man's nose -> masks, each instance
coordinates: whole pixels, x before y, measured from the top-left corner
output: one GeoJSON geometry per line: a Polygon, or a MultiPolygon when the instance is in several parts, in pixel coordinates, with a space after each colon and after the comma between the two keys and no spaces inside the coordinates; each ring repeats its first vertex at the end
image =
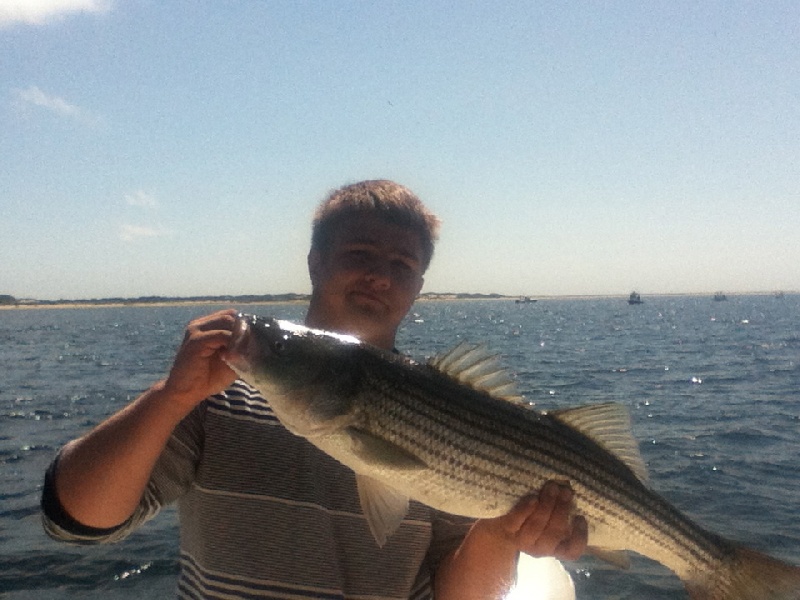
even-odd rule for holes
{"type": "Polygon", "coordinates": [[[391,282],[391,269],[388,261],[380,259],[376,259],[370,263],[367,275],[367,280],[374,285],[389,286],[391,282]]]}

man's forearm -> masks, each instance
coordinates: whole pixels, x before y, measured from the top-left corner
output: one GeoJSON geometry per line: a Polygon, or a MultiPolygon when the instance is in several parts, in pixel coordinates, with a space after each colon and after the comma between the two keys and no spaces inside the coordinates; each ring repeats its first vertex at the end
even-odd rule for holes
{"type": "Polygon", "coordinates": [[[166,396],[162,382],[159,382],[126,407],[82,437],[67,444],[61,452],[55,475],[55,489],[62,507],[74,519],[84,525],[99,528],[109,528],[120,524],[129,518],[139,503],[153,469],[172,432],[184,415],[184,410],[175,408],[166,396]]]}
{"type": "Polygon", "coordinates": [[[442,561],[435,576],[436,600],[502,600],[515,583],[517,561],[521,551],[533,556],[553,556],[560,559],[575,560],[584,552],[588,539],[588,524],[582,516],[572,516],[574,492],[564,482],[548,481],[537,494],[523,498],[509,513],[504,516],[476,521],[458,549],[442,561]]]}
{"type": "Polygon", "coordinates": [[[497,538],[484,531],[482,522],[477,522],[465,538],[460,547],[442,560],[435,574],[435,596],[437,600],[502,600],[515,584],[518,553],[511,544],[498,544],[497,538]]]}
{"type": "Polygon", "coordinates": [[[142,496],[154,467],[176,426],[203,399],[226,388],[235,378],[235,373],[220,359],[220,353],[227,347],[237,312],[229,308],[191,321],[167,379],[157,383],[132,403],[81,438],[68,444],[62,451],[55,474],[55,489],[61,506],[71,518],[86,526],[103,529],[114,527],[124,522],[132,515],[142,496]]]}

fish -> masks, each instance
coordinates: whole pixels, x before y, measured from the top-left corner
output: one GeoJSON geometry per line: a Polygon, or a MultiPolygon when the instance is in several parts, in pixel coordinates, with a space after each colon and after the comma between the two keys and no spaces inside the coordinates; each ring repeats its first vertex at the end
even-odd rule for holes
{"type": "Polygon", "coordinates": [[[733,542],[702,527],[653,490],[625,407],[611,402],[550,411],[537,410],[517,394],[513,377],[484,345],[464,343],[423,363],[370,345],[353,337],[267,317],[239,315],[223,358],[240,378],[264,393],[280,422],[291,432],[303,438],[354,471],[362,510],[378,545],[383,545],[403,520],[410,498],[447,513],[478,519],[501,516],[549,480],[567,481],[573,492],[575,513],[585,516],[589,527],[589,553],[622,567],[629,565],[630,551],[649,557],[671,569],[682,581],[691,600],[800,600],[800,568],[733,542]]]}

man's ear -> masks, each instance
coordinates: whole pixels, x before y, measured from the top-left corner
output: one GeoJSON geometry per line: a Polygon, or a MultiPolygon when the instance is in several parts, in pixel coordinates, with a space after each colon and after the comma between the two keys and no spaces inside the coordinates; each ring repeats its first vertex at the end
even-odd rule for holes
{"type": "Polygon", "coordinates": [[[424,277],[420,277],[418,288],[417,288],[415,296],[418,296],[421,292],[424,286],[424,277]]]}
{"type": "Polygon", "coordinates": [[[312,287],[316,285],[320,274],[322,260],[319,251],[313,249],[308,253],[307,261],[308,269],[312,287]]]}

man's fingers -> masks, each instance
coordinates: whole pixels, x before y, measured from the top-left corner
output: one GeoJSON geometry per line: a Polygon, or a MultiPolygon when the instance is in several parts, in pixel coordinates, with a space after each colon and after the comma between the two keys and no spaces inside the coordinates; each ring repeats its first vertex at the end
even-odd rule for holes
{"type": "Polygon", "coordinates": [[[523,498],[514,506],[510,512],[497,520],[502,520],[504,528],[510,535],[516,535],[526,522],[530,516],[532,511],[537,505],[540,499],[535,495],[531,495],[523,498]]]}
{"type": "Polygon", "coordinates": [[[202,355],[207,356],[220,349],[225,347],[230,339],[232,330],[236,319],[237,311],[230,309],[208,315],[194,320],[187,325],[183,345],[198,346],[203,347],[202,355]],[[211,348],[211,353],[205,350],[211,348]]]}
{"type": "Polygon", "coordinates": [[[539,502],[536,510],[532,513],[520,532],[521,540],[528,549],[528,553],[537,556],[553,555],[557,547],[569,536],[571,531],[570,518],[572,506],[572,490],[568,487],[551,481],[545,484],[539,496],[539,502]]]}
{"type": "Polygon", "coordinates": [[[521,525],[520,530],[520,534],[524,537],[532,538],[534,541],[539,538],[549,522],[559,496],[559,486],[554,482],[548,480],[542,488],[536,498],[535,506],[532,506],[525,520],[521,525]]]}
{"type": "Polygon", "coordinates": [[[575,516],[572,521],[572,530],[571,535],[557,546],[554,552],[554,557],[565,560],[577,560],[585,551],[588,541],[588,523],[583,516],[575,516]]]}
{"type": "Polygon", "coordinates": [[[237,311],[233,309],[223,310],[215,313],[201,317],[190,322],[186,329],[186,333],[187,337],[200,332],[218,330],[232,330],[234,324],[236,319],[237,311]]]}
{"type": "Polygon", "coordinates": [[[198,347],[198,355],[202,357],[207,358],[213,355],[219,351],[227,347],[232,336],[232,332],[228,331],[214,330],[210,331],[205,331],[194,334],[186,343],[198,347]]]}
{"type": "Polygon", "coordinates": [[[217,392],[235,379],[235,373],[220,359],[220,354],[228,345],[232,336],[232,330],[236,319],[237,311],[231,309],[220,311],[195,319],[187,325],[185,337],[177,353],[165,386],[178,395],[187,397],[193,401],[217,392]]]}

